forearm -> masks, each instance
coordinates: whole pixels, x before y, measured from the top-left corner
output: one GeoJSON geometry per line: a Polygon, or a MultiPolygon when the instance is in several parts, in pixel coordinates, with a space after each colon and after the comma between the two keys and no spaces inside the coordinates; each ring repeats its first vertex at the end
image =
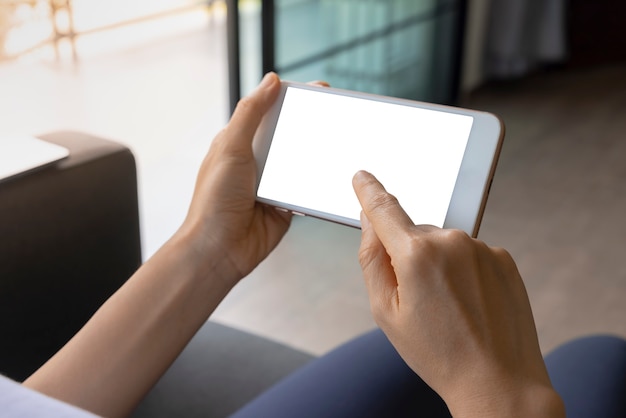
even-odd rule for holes
{"type": "Polygon", "coordinates": [[[218,261],[206,264],[201,272],[197,267],[197,263],[184,236],[180,234],[172,239],[129,279],[127,283],[102,306],[78,334],[62,349],[24,383],[28,387],[104,416],[123,416],[129,413],[170,365],[232,287],[233,282],[222,278],[218,261]]]}

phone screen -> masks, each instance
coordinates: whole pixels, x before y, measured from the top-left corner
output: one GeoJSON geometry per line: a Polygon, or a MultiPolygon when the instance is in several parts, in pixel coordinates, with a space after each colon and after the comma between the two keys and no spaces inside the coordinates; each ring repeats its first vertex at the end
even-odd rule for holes
{"type": "Polygon", "coordinates": [[[352,177],[359,169],[367,170],[377,177],[389,192],[395,195],[414,223],[443,226],[472,126],[473,117],[469,116],[310,90],[289,86],[286,91],[257,193],[259,197],[325,213],[358,220],[361,208],[352,187],[352,177]]]}

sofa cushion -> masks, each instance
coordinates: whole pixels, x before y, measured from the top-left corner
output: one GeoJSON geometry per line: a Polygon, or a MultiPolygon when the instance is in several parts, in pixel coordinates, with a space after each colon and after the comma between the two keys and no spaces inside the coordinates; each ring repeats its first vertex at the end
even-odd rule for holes
{"type": "Polygon", "coordinates": [[[259,336],[216,323],[208,320],[169,369],[135,411],[134,418],[180,417],[227,417],[269,387],[299,367],[312,360],[313,356],[259,336]]]}

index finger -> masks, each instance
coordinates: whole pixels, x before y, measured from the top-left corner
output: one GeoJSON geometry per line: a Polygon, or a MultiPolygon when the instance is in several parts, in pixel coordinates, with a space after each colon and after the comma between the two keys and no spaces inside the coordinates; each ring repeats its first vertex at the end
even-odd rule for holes
{"type": "Polygon", "coordinates": [[[358,171],[353,178],[353,186],[364,213],[366,215],[384,246],[388,248],[389,245],[393,245],[401,234],[414,227],[413,222],[401,206],[396,198],[385,190],[382,184],[371,174],[365,171],[358,171]]]}

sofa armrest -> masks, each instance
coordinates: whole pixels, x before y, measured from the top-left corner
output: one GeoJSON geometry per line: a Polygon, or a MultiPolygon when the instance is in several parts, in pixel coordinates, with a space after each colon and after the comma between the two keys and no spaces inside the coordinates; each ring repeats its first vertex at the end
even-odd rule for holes
{"type": "Polygon", "coordinates": [[[97,309],[141,264],[136,167],[132,152],[121,144],[77,132],[59,132],[39,137],[70,149],[70,156],[60,162],[0,183],[0,336],[0,373],[19,381],[30,375],[73,336],[97,309]]]}

